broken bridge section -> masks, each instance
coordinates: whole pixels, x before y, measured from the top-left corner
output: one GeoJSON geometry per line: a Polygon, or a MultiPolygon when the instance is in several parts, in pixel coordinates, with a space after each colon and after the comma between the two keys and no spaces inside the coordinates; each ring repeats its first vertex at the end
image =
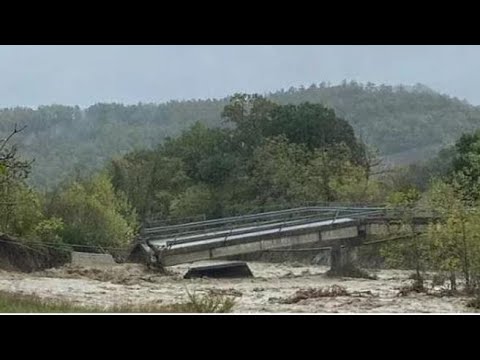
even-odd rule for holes
{"type": "MultiPolygon", "coordinates": [[[[331,248],[332,273],[341,274],[343,268],[350,268],[355,258],[355,247],[360,246],[369,235],[381,235],[389,232],[391,228],[403,229],[402,220],[405,209],[388,209],[381,207],[325,207],[313,206],[210,220],[171,225],[148,223],[144,226],[139,240],[131,254],[131,259],[141,259],[149,264],[162,267],[205,260],[223,259],[238,255],[292,247],[306,247],[310,244],[319,244],[323,247],[331,248]]],[[[428,223],[437,218],[431,214],[415,214],[411,220],[418,232],[424,231],[428,223]]]]}
{"type": "Polygon", "coordinates": [[[234,217],[166,226],[156,226],[150,223],[144,228],[139,242],[132,253],[138,258],[148,259],[162,267],[205,260],[220,259],[237,255],[294,246],[300,246],[319,243],[327,247],[353,247],[361,244],[366,236],[365,218],[379,216],[383,214],[384,209],[380,208],[303,207],[299,208],[234,217]]]}
{"type": "Polygon", "coordinates": [[[208,277],[209,278],[245,278],[254,277],[250,269],[246,263],[241,261],[231,261],[218,264],[207,265],[197,266],[192,266],[184,276],[185,279],[208,277]]]}

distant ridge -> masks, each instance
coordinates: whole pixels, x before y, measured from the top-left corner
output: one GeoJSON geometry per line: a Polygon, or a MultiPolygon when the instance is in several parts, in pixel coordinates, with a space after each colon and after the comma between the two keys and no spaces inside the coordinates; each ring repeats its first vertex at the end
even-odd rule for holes
{"type": "MultiPolygon", "coordinates": [[[[0,110],[0,137],[11,130],[15,123],[29,126],[18,140],[19,150],[25,157],[36,159],[31,180],[40,190],[50,188],[69,176],[88,173],[100,169],[111,159],[136,149],[148,149],[162,142],[166,136],[175,136],[195,122],[200,121],[210,126],[221,126],[221,112],[229,98],[219,99],[176,101],[160,104],[142,104],[125,106],[121,104],[97,104],[85,109],[60,105],[42,106],[37,109],[17,108],[0,110]]],[[[480,128],[480,109],[464,101],[437,92],[423,85],[403,86],[375,85],[370,83],[343,82],[337,85],[315,84],[308,87],[292,88],[266,94],[270,99],[281,104],[306,102],[321,103],[334,109],[338,115],[350,122],[359,137],[367,143],[379,149],[380,153],[390,159],[399,159],[407,157],[409,162],[430,156],[430,152],[425,153],[417,149],[436,149],[453,142],[464,132],[470,132],[480,128]]]]}

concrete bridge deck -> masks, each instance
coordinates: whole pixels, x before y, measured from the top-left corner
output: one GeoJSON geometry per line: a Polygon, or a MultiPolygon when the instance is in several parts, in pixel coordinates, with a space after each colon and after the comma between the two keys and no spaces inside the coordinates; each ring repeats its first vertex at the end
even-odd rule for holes
{"type": "MultiPolygon", "coordinates": [[[[197,222],[168,226],[159,226],[151,225],[144,229],[139,243],[131,254],[140,252],[150,260],[162,266],[170,266],[178,264],[219,258],[273,249],[317,243],[327,247],[352,246],[361,244],[367,235],[381,233],[388,224],[398,222],[398,215],[380,208],[362,208],[307,207],[293,209],[197,222]]],[[[423,227],[427,222],[424,217],[419,217],[416,221],[423,227]]]]}

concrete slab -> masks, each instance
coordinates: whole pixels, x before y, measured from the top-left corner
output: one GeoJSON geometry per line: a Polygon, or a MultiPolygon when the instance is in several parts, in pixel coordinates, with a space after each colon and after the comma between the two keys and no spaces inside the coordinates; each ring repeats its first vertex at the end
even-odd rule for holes
{"type": "Polygon", "coordinates": [[[246,262],[239,261],[235,261],[233,262],[225,262],[217,264],[209,265],[195,266],[191,267],[188,271],[184,276],[185,279],[198,278],[204,277],[215,278],[243,278],[254,277],[246,262]]]}

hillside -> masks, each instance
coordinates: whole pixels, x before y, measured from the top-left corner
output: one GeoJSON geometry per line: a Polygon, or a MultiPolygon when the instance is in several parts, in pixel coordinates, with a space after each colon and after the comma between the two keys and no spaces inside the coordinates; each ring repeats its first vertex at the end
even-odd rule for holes
{"type": "Polygon", "coordinates": [[[378,86],[371,84],[363,85],[355,83],[345,84],[331,87],[325,86],[320,86],[271,94],[271,98],[281,103],[320,102],[334,109],[338,115],[349,121],[358,135],[366,142],[377,147],[383,155],[390,155],[419,148],[452,143],[458,138],[461,133],[471,131],[480,127],[480,109],[458,99],[437,93],[422,85],[408,88],[400,86],[394,87],[384,85],[378,86]]]}
{"type": "MultiPolygon", "coordinates": [[[[174,102],[161,104],[142,104],[127,106],[120,104],[98,104],[85,109],[59,105],[45,106],[37,109],[19,108],[0,110],[0,137],[12,130],[15,123],[28,126],[24,133],[17,138],[20,153],[29,158],[35,158],[31,180],[40,189],[46,189],[56,185],[69,176],[88,174],[95,169],[100,169],[110,159],[135,149],[150,148],[161,142],[167,136],[174,136],[198,120],[210,126],[219,126],[221,122],[220,113],[228,99],[174,102]]],[[[359,137],[369,144],[378,148],[383,156],[394,159],[396,154],[408,154],[409,162],[415,160],[416,149],[433,149],[452,143],[464,132],[469,132],[480,127],[480,109],[458,99],[437,93],[423,86],[407,87],[376,86],[372,84],[343,83],[335,86],[323,84],[297,89],[282,90],[267,95],[273,100],[281,104],[307,102],[322,103],[332,108],[352,125],[359,137]]]]}

